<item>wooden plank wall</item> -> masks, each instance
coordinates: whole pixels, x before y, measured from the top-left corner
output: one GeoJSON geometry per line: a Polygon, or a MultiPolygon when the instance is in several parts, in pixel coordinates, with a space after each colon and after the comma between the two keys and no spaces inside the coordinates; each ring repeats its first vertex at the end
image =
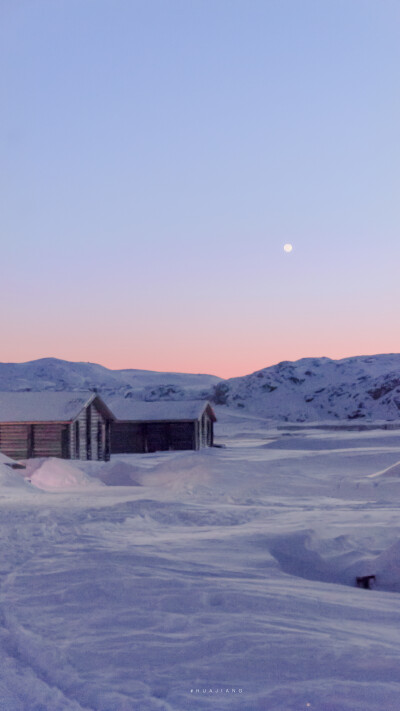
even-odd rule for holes
{"type": "Polygon", "coordinates": [[[69,453],[63,451],[63,432],[67,432],[68,425],[60,423],[26,424],[21,423],[15,424],[4,423],[0,425],[0,451],[9,456],[15,459],[25,459],[31,457],[45,457],[49,456],[62,457],[69,453]]]}
{"type": "Polygon", "coordinates": [[[86,460],[86,410],[84,409],[76,419],[71,425],[70,448],[70,459],[77,459],[75,458],[86,460]],[[79,423],[80,432],[79,441],[79,455],[77,458],[75,447],[76,447],[75,436],[75,421],[79,423]]]}
{"type": "Polygon", "coordinates": [[[92,460],[100,460],[104,459],[105,445],[105,420],[102,415],[93,404],[90,405],[91,413],[91,426],[92,460]],[[100,442],[98,445],[98,427],[99,423],[101,427],[101,433],[100,442]]]}
{"type": "Polygon", "coordinates": [[[4,454],[15,459],[26,459],[28,456],[28,447],[29,431],[30,425],[24,424],[0,424],[0,451],[4,454]]]}
{"type": "MultiPolygon", "coordinates": [[[[106,421],[102,414],[93,403],[89,406],[91,413],[90,417],[91,425],[91,460],[97,460],[99,459],[104,460],[106,457],[106,421]],[[100,443],[100,448],[98,445],[98,431],[99,423],[101,428],[100,443]]],[[[76,459],[75,422],[79,423],[80,432],[79,441],[79,459],[87,460],[87,422],[86,409],[84,409],[76,420],[70,425],[70,446],[69,450],[71,459],[76,459]]]]}
{"type": "Polygon", "coordinates": [[[211,419],[207,413],[204,413],[199,422],[198,429],[198,436],[199,448],[210,446],[212,446],[213,442],[213,423],[211,419]]]}
{"type": "Polygon", "coordinates": [[[33,424],[33,457],[63,457],[69,453],[63,452],[62,442],[63,432],[68,432],[68,425],[56,423],[33,424]]]}
{"type": "MultiPolygon", "coordinates": [[[[125,453],[139,453],[170,450],[192,450],[213,445],[213,423],[210,417],[205,412],[201,419],[194,422],[149,422],[145,423],[125,422],[111,422],[111,450],[112,454],[125,453]]],[[[104,458],[105,448],[105,420],[97,408],[92,405],[91,422],[92,452],[92,459],[98,459],[98,448],[97,443],[98,423],[101,423],[101,444],[100,459],[104,458]]],[[[86,459],[86,412],[84,411],[78,418],[80,426],[80,459],[86,459]]],[[[71,435],[70,448],[71,458],[75,458],[75,431],[73,422],[71,429],[71,435]]]]}

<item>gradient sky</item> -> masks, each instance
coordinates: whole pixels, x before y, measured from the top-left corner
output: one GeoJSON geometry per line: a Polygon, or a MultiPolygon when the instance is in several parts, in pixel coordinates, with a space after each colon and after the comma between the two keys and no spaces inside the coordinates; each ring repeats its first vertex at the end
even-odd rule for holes
{"type": "Polygon", "coordinates": [[[19,0],[2,0],[0,7],[0,126],[1,338],[0,361],[19,362],[47,356],[100,363],[108,367],[212,373],[225,377],[245,374],[277,362],[309,356],[333,357],[400,351],[400,2],[396,0],[19,0]],[[294,245],[289,255],[282,248],[287,241],[294,245]]]}

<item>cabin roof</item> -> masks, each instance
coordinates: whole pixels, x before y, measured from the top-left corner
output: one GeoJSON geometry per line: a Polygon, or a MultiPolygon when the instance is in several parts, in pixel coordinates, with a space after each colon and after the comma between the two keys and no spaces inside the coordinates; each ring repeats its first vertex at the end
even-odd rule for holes
{"type": "Polygon", "coordinates": [[[81,411],[95,400],[96,405],[105,417],[115,419],[113,414],[99,396],[92,392],[80,392],[50,391],[30,392],[0,392],[0,423],[70,422],[77,418],[81,411]]]}
{"type": "Polygon", "coordinates": [[[206,410],[213,422],[216,422],[216,416],[209,402],[205,401],[155,401],[149,402],[137,401],[130,399],[124,399],[119,401],[113,402],[112,406],[113,412],[117,420],[126,422],[129,421],[144,422],[155,421],[161,422],[166,421],[194,421],[200,419],[206,410]]]}

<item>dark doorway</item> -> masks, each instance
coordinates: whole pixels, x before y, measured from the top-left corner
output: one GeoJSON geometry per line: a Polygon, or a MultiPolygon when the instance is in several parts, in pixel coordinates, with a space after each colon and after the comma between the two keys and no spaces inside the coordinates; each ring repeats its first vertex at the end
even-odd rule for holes
{"type": "Polygon", "coordinates": [[[75,421],[75,458],[78,459],[80,458],[80,423],[79,421],[75,421]]]}
{"type": "Polygon", "coordinates": [[[70,440],[69,433],[69,429],[70,428],[66,427],[62,430],[61,435],[61,446],[62,458],[67,459],[71,458],[70,457],[69,450],[70,440]]]}
{"type": "Polygon", "coordinates": [[[89,405],[86,410],[86,450],[87,460],[92,460],[92,450],[91,429],[92,420],[91,415],[91,409],[89,405]]]}
{"type": "Polygon", "coordinates": [[[103,426],[101,421],[98,421],[97,430],[97,457],[99,461],[103,458],[103,426]]]}

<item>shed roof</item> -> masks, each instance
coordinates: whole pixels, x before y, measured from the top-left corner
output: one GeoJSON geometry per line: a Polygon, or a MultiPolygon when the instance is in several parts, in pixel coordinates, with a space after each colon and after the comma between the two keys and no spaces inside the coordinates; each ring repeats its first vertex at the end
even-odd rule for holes
{"type": "Polygon", "coordinates": [[[216,421],[216,416],[209,402],[205,401],[163,401],[159,402],[155,401],[149,402],[137,401],[130,399],[125,399],[117,402],[113,402],[112,408],[117,420],[122,421],[134,421],[138,422],[159,421],[194,421],[200,419],[206,410],[213,422],[216,421]]]}
{"type": "Polygon", "coordinates": [[[4,423],[41,422],[72,422],[84,408],[94,401],[99,410],[108,418],[115,419],[113,414],[99,396],[92,392],[80,392],[50,391],[30,392],[0,392],[0,422],[4,423]]]}

